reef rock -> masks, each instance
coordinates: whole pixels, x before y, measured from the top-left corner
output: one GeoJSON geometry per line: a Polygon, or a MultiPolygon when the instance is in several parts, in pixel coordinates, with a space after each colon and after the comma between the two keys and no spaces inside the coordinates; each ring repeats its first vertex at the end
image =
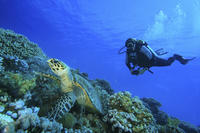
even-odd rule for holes
{"type": "Polygon", "coordinates": [[[198,127],[195,126],[189,123],[181,121],[179,124],[179,127],[185,131],[187,133],[200,133],[198,127]]]}
{"type": "Polygon", "coordinates": [[[167,124],[168,116],[167,114],[159,109],[161,106],[161,104],[159,102],[152,98],[143,98],[141,99],[146,107],[150,110],[151,110],[152,113],[155,119],[157,124],[161,125],[165,125],[167,124]]]}

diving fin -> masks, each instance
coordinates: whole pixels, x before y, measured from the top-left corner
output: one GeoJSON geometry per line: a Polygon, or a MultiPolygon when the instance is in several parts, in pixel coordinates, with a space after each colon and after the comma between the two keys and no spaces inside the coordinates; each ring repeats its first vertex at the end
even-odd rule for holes
{"type": "Polygon", "coordinates": [[[184,65],[188,63],[190,61],[196,58],[197,57],[194,57],[189,59],[185,59],[181,56],[177,54],[174,54],[174,56],[176,59],[177,60],[182,64],[184,65]]]}

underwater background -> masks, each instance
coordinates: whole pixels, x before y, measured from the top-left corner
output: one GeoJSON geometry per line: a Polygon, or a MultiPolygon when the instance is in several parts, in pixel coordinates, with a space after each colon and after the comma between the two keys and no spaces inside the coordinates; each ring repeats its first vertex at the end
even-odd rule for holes
{"type": "Polygon", "coordinates": [[[87,72],[91,79],[99,78],[108,81],[115,92],[122,91],[130,91],[133,96],[146,97],[151,97],[159,101],[162,105],[161,109],[167,113],[180,119],[196,125],[200,125],[200,76],[200,59],[199,61],[200,51],[200,0],[170,0],[166,2],[155,0],[142,0],[138,1],[134,0],[109,0],[111,1],[103,0],[99,1],[95,0],[45,0],[41,1],[37,0],[32,1],[26,0],[22,1],[16,0],[0,0],[0,28],[10,29],[26,36],[32,41],[36,42],[49,57],[57,58],[67,63],[70,67],[79,69],[83,72],[87,72]],[[143,75],[139,76],[132,76],[125,64],[125,55],[118,55],[118,50],[124,45],[125,41],[128,37],[133,37],[139,39],[143,39],[154,49],[163,48],[171,54],[165,55],[167,56],[174,53],[178,53],[186,57],[197,57],[195,60],[184,66],[176,62],[169,67],[157,67],[151,69],[154,73],[153,75],[147,72],[143,75]]]}

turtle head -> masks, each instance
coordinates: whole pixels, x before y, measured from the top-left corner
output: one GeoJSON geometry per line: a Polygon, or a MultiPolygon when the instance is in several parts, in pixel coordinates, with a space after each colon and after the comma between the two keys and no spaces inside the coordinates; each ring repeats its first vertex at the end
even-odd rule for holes
{"type": "Polygon", "coordinates": [[[69,68],[66,64],[59,60],[54,58],[52,58],[47,61],[49,66],[54,73],[59,76],[63,75],[66,71],[69,71],[69,68]]]}

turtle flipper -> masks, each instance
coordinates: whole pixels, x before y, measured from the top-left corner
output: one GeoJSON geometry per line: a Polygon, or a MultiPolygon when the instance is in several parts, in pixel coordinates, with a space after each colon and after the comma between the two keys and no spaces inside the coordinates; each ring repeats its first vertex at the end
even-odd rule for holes
{"type": "Polygon", "coordinates": [[[76,96],[71,92],[69,93],[67,93],[62,96],[57,102],[55,106],[55,108],[54,106],[49,114],[48,112],[48,118],[51,120],[57,120],[61,118],[62,118],[63,115],[66,115],[64,114],[70,111],[70,110],[73,106],[76,100],[76,96]]]}

